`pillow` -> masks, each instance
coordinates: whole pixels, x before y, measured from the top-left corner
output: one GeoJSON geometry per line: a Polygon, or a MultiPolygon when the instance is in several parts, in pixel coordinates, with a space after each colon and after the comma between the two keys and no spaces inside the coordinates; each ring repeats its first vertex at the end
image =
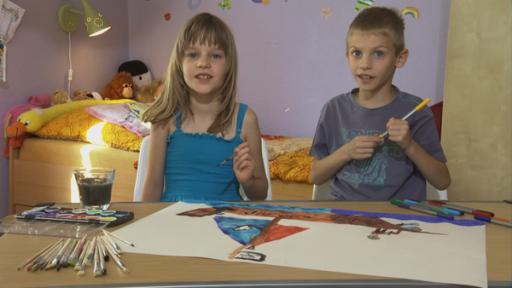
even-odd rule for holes
{"type": "Polygon", "coordinates": [[[306,148],[310,148],[312,144],[312,137],[279,137],[275,138],[266,140],[267,147],[268,153],[268,159],[272,160],[285,153],[297,151],[306,148]]]}
{"type": "Polygon", "coordinates": [[[312,184],[310,183],[309,178],[313,161],[313,157],[309,155],[309,147],[295,151],[287,152],[282,154],[270,162],[270,173],[272,179],[279,179],[286,182],[300,182],[312,184]]]}
{"type": "Polygon", "coordinates": [[[79,141],[102,145],[109,147],[130,151],[139,151],[141,141],[141,137],[121,126],[114,124],[102,121],[90,115],[83,109],[77,109],[59,116],[50,121],[33,134],[43,138],[57,139],[79,141]]]}
{"type": "Polygon", "coordinates": [[[143,112],[147,109],[147,106],[141,103],[133,102],[125,103],[105,105],[100,105],[90,106],[85,109],[88,113],[97,118],[108,122],[122,126],[142,137],[149,135],[150,131],[150,124],[141,121],[139,118],[143,112]]]}

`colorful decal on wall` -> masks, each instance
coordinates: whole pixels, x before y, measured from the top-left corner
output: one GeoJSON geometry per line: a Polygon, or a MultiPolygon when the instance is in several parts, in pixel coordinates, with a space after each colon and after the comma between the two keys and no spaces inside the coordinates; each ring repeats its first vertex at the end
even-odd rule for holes
{"type": "Polygon", "coordinates": [[[172,15],[171,12],[168,12],[164,14],[164,18],[166,21],[170,21],[172,19],[172,15]]]}
{"type": "Polygon", "coordinates": [[[369,7],[370,6],[372,6],[374,2],[374,0],[357,0],[355,7],[355,10],[358,11],[362,10],[369,7]]]}
{"type": "Polygon", "coordinates": [[[0,82],[7,82],[7,44],[14,36],[16,30],[20,23],[23,16],[26,10],[22,8],[9,0],[0,0],[0,41],[1,45],[0,52],[0,82]]]}
{"type": "Polygon", "coordinates": [[[329,19],[332,15],[332,9],[329,7],[325,7],[327,8],[322,8],[321,11],[321,15],[325,20],[329,20],[329,19]]]}
{"type": "MultiPolygon", "coordinates": [[[[270,1],[271,0],[251,0],[255,3],[260,4],[260,3],[266,6],[269,5],[270,1]]],[[[287,2],[286,0],[284,1],[287,2]]]]}
{"type": "Polygon", "coordinates": [[[219,2],[218,5],[221,9],[226,10],[227,8],[227,10],[231,9],[232,5],[232,4],[231,0],[223,0],[219,2]]]}
{"type": "Polygon", "coordinates": [[[406,16],[410,16],[414,19],[419,19],[420,16],[419,11],[416,7],[409,6],[402,9],[401,8],[401,13],[404,17],[406,16]]]}
{"type": "Polygon", "coordinates": [[[188,0],[188,1],[187,5],[189,9],[194,10],[198,8],[201,4],[202,0],[188,0]]]}

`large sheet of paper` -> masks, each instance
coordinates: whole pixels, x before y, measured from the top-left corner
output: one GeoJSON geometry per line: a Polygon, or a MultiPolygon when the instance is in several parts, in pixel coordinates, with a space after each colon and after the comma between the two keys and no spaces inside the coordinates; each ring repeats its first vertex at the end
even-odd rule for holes
{"type": "Polygon", "coordinates": [[[203,203],[187,203],[179,202],[115,231],[120,236],[135,243],[136,247],[122,246],[126,252],[161,255],[205,257],[228,261],[239,261],[369,275],[487,287],[485,236],[485,227],[480,222],[462,219],[451,221],[436,217],[417,215],[365,212],[352,210],[304,208],[298,207],[219,202],[203,203]]]}

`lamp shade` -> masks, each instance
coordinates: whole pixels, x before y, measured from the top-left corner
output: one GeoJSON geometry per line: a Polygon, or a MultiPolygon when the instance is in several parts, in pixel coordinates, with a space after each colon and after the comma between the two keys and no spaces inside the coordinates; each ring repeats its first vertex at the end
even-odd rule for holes
{"type": "Polygon", "coordinates": [[[102,14],[92,6],[89,0],[81,0],[82,5],[84,9],[84,15],[86,27],[86,31],[90,38],[91,37],[96,36],[101,34],[111,29],[111,26],[106,19],[104,19],[102,14]]]}
{"type": "Polygon", "coordinates": [[[72,7],[69,3],[64,5],[59,8],[58,13],[58,21],[60,28],[66,32],[75,32],[80,22],[80,12],[72,7]]]}
{"type": "MultiPolygon", "coordinates": [[[[84,10],[84,20],[86,27],[86,32],[89,37],[93,37],[101,34],[111,29],[111,25],[109,23],[98,10],[94,8],[88,0],[80,0],[84,10]]],[[[58,13],[58,22],[60,27],[66,32],[74,32],[77,28],[80,22],[80,16],[82,13],[69,4],[65,4],[60,7],[58,13]]]]}

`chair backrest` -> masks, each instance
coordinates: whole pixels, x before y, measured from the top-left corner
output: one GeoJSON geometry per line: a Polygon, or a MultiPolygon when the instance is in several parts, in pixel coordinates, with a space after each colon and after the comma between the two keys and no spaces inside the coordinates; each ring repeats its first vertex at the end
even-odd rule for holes
{"type": "Polygon", "coordinates": [[[446,190],[438,190],[431,185],[431,184],[427,182],[426,186],[426,190],[427,194],[426,196],[427,200],[448,200],[448,191],[446,190]]]}
{"type": "MultiPolygon", "coordinates": [[[[330,200],[329,193],[329,186],[331,181],[330,180],[320,185],[313,185],[312,200],[330,200]]],[[[437,190],[431,185],[427,182],[426,190],[427,194],[426,196],[427,200],[448,200],[448,194],[447,190],[437,190]]]]}
{"type": "Polygon", "coordinates": [[[331,181],[332,180],[329,180],[324,183],[319,185],[314,184],[313,187],[312,196],[312,200],[331,200],[329,194],[329,188],[331,181]]]}
{"type": "Polygon", "coordinates": [[[142,197],[143,183],[145,178],[148,165],[149,137],[144,137],[141,142],[137,168],[136,179],[134,189],[133,197],[133,201],[142,201],[142,197]]]}
{"type": "MultiPolygon", "coordinates": [[[[146,174],[148,163],[149,137],[144,137],[141,143],[139,155],[138,164],[133,196],[133,201],[142,201],[142,192],[143,184],[146,174]]],[[[267,196],[266,200],[272,200],[272,192],[270,174],[268,156],[268,152],[265,141],[262,137],[261,141],[262,151],[262,155],[265,172],[268,183],[268,187],[267,196]]],[[[242,186],[240,186],[240,195],[244,200],[248,200],[248,198],[245,194],[243,190],[242,186]]]]}

